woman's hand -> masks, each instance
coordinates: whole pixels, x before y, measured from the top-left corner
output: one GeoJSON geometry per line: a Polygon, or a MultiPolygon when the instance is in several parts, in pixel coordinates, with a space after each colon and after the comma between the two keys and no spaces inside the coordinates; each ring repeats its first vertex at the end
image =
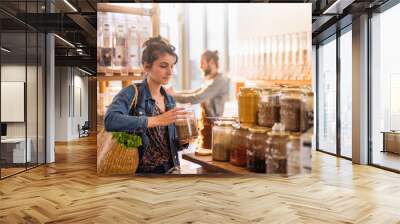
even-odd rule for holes
{"type": "Polygon", "coordinates": [[[148,128],[150,128],[158,126],[166,126],[171,124],[175,122],[179,116],[188,114],[184,111],[184,108],[175,108],[156,116],[152,117],[148,117],[148,128]]]}

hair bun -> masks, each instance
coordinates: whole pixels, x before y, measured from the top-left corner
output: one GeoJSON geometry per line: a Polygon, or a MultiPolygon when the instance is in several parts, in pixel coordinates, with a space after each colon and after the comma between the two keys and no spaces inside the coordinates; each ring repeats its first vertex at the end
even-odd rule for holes
{"type": "Polygon", "coordinates": [[[170,44],[168,40],[163,38],[159,35],[158,36],[149,38],[148,40],[143,43],[143,47],[148,47],[152,45],[159,45],[170,46],[170,44]]]}
{"type": "Polygon", "coordinates": [[[175,57],[176,59],[175,64],[176,64],[178,60],[178,56],[175,52],[175,47],[166,39],[165,39],[159,35],[158,36],[152,37],[151,37],[143,43],[142,59],[142,63],[144,66],[147,62],[147,64],[151,64],[162,54],[166,53],[175,57]]]}

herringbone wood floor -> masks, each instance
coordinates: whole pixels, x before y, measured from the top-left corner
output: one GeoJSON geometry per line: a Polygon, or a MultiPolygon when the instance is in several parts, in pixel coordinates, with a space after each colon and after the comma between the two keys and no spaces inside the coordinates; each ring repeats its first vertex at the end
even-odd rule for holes
{"type": "Polygon", "coordinates": [[[227,177],[223,178],[203,177],[96,177],[96,139],[92,137],[80,141],[57,145],[57,163],[40,167],[7,179],[0,181],[0,223],[173,223],[373,223],[400,223],[400,175],[371,167],[354,165],[349,161],[340,159],[321,153],[314,153],[312,174],[288,178],[276,176],[254,177],[227,177]]]}

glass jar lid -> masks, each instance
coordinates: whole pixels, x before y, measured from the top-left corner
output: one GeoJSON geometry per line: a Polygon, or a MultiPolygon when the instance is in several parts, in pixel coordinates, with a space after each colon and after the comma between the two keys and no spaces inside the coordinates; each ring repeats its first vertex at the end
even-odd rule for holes
{"type": "Polygon", "coordinates": [[[231,126],[236,123],[233,121],[216,121],[215,120],[214,125],[219,126],[231,126]]]}
{"type": "Polygon", "coordinates": [[[245,92],[254,91],[258,91],[257,88],[251,87],[242,87],[241,86],[240,91],[245,92]]]}
{"type": "Polygon", "coordinates": [[[285,87],[287,88],[282,88],[281,91],[283,93],[301,93],[303,92],[302,89],[298,88],[290,87],[285,87]]]}
{"type": "Polygon", "coordinates": [[[241,123],[243,124],[237,123],[233,124],[232,126],[234,129],[247,130],[251,127],[253,126],[251,124],[241,123]]]}

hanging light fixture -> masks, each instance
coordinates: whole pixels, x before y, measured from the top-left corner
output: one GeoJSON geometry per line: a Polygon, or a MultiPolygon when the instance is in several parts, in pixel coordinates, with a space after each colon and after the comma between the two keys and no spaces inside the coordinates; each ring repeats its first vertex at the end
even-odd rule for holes
{"type": "Polygon", "coordinates": [[[3,51],[7,53],[10,53],[12,51],[4,47],[1,47],[1,49],[0,47],[1,51],[3,51]]]}
{"type": "Polygon", "coordinates": [[[74,12],[78,12],[78,10],[67,0],[63,0],[65,4],[67,4],[74,12]]]}

